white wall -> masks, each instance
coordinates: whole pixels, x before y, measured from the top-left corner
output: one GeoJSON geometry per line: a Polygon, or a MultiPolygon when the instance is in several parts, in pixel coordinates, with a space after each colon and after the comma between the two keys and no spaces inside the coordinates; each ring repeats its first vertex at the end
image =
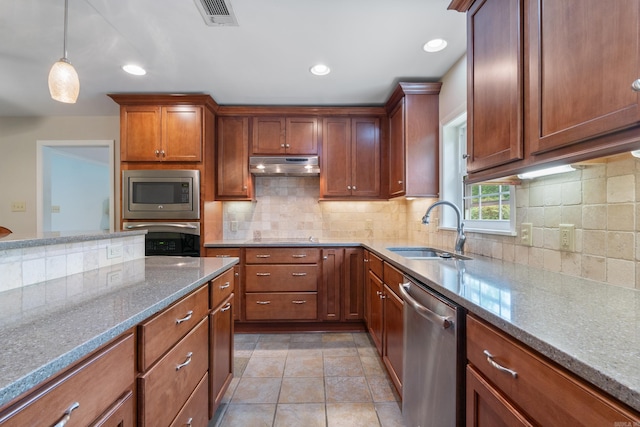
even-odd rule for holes
{"type": "Polygon", "coordinates": [[[441,124],[449,121],[466,110],[467,94],[467,58],[465,53],[447,72],[441,80],[443,84],[439,97],[439,115],[441,124]]]}
{"type": "Polygon", "coordinates": [[[88,117],[0,117],[0,177],[0,225],[10,228],[14,233],[25,234],[36,234],[36,140],[116,140],[116,165],[119,165],[119,116],[90,116],[88,117]],[[27,210],[23,212],[11,212],[11,203],[15,201],[25,201],[27,210]]]}

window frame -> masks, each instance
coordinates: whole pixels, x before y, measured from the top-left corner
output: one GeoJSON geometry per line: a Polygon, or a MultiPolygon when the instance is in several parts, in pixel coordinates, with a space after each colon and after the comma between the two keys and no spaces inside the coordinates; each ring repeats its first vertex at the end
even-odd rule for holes
{"type": "MultiPolygon", "coordinates": [[[[441,173],[440,180],[441,200],[447,200],[459,207],[464,217],[466,213],[464,201],[467,185],[480,185],[489,183],[485,182],[470,184],[465,183],[466,174],[466,141],[467,115],[465,111],[455,115],[450,119],[441,124],[441,162],[440,167],[441,173]]],[[[481,220],[463,219],[465,231],[478,233],[513,236],[517,235],[516,228],[516,204],[515,197],[516,193],[515,186],[503,183],[500,185],[509,185],[509,196],[510,216],[509,220],[481,220]]],[[[453,230],[457,228],[455,215],[441,215],[439,229],[453,230]]],[[[492,186],[498,183],[491,183],[492,186]]]]}

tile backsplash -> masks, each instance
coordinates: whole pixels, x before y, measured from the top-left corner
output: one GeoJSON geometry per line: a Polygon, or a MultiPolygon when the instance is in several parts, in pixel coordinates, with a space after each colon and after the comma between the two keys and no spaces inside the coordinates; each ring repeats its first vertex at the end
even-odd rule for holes
{"type": "MultiPolygon", "coordinates": [[[[520,230],[522,223],[533,223],[533,246],[522,245],[519,237],[467,232],[466,252],[600,281],[616,285],[640,289],[640,243],[637,221],[640,216],[640,161],[627,154],[583,164],[574,172],[526,181],[516,187],[516,229],[520,230]],[[575,251],[560,251],[560,224],[573,224],[575,228],[575,251]]],[[[319,201],[319,177],[257,177],[256,182],[256,202],[224,202],[224,239],[251,240],[257,232],[264,238],[303,238],[307,237],[361,239],[407,239],[422,244],[448,249],[454,248],[455,231],[438,229],[433,220],[431,225],[422,225],[420,219],[434,199],[344,202],[319,201]]],[[[434,220],[440,215],[440,208],[433,211],[434,220]]]]}

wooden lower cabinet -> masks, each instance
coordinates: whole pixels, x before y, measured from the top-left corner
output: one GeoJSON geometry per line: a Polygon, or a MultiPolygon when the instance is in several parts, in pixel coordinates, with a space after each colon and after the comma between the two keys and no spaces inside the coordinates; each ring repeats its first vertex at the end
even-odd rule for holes
{"type": "Polygon", "coordinates": [[[390,287],[384,284],[383,314],[383,361],[398,392],[402,394],[403,356],[404,334],[403,319],[403,310],[404,302],[390,287]]]}
{"type": "Polygon", "coordinates": [[[366,283],[366,298],[368,305],[368,315],[367,328],[379,354],[382,356],[383,352],[382,343],[383,345],[383,303],[382,299],[383,291],[383,282],[373,271],[369,270],[367,273],[368,275],[366,283]]]}
{"type": "Polygon", "coordinates": [[[70,425],[98,425],[111,426],[116,419],[121,419],[123,426],[133,426],[135,418],[133,404],[127,402],[127,396],[132,396],[135,389],[135,341],[133,333],[128,332],[123,335],[79,364],[50,381],[17,403],[0,412],[0,426],[26,426],[57,425],[67,417],[70,425]],[[68,410],[68,417],[64,414],[68,410]]]}
{"type": "Polygon", "coordinates": [[[467,319],[467,414],[467,426],[505,426],[534,425],[549,426],[572,425],[589,426],[640,425],[640,414],[624,407],[612,398],[505,334],[473,316],[468,314],[467,319]],[[511,370],[506,371],[498,366],[511,370]]]}
{"type": "Polygon", "coordinates": [[[210,315],[210,364],[209,368],[210,374],[209,395],[210,393],[209,418],[212,418],[222,399],[232,379],[233,375],[234,323],[234,294],[231,294],[228,298],[219,305],[210,315]]]}
{"type": "Polygon", "coordinates": [[[90,425],[90,427],[133,427],[135,424],[135,417],[134,396],[132,391],[128,391],[122,395],[100,418],[90,425]]]}
{"type": "MultiPolygon", "coordinates": [[[[207,373],[209,362],[209,336],[208,319],[205,318],[190,332],[181,340],[148,371],[139,377],[139,420],[142,425],[149,426],[167,425],[169,420],[173,420],[180,411],[203,377],[207,373]]],[[[207,405],[199,410],[207,414],[207,405]]]]}
{"type": "Polygon", "coordinates": [[[466,371],[466,426],[485,427],[501,427],[534,426],[514,405],[489,383],[469,364],[466,371]]]}
{"type": "Polygon", "coordinates": [[[364,317],[364,301],[363,250],[359,248],[324,248],[322,252],[322,287],[320,292],[321,296],[321,314],[322,320],[333,321],[362,321],[364,317]]]}
{"type": "Polygon", "coordinates": [[[210,416],[206,416],[208,415],[207,411],[203,411],[202,408],[207,407],[209,399],[208,387],[209,381],[209,375],[205,373],[205,374],[198,384],[196,388],[169,427],[182,427],[186,426],[191,427],[207,427],[210,416]]]}

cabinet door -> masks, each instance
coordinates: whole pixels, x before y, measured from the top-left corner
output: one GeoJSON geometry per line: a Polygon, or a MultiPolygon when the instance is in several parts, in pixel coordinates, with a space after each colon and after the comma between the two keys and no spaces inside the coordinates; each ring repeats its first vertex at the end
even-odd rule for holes
{"type": "Polygon", "coordinates": [[[233,373],[233,349],[234,345],[233,337],[234,333],[233,308],[234,295],[232,293],[227,300],[220,305],[210,316],[210,351],[211,355],[210,360],[210,373],[211,377],[210,384],[210,395],[209,418],[213,418],[215,411],[219,405],[231,381],[233,373]]]}
{"type": "Polygon", "coordinates": [[[249,119],[245,117],[219,117],[218,123],[217,160],[217,171],[216,198],[228,200],[247,200],[252,198],[248,162],[249,119]]]}
{"type": "Polygon", "coordinates": [[[90,427],[135,427],[135,416],[133,392],[131,391],[127,391],[98,419],[91,424],[90,427]]]}
{"type": "Polygon", "coordinates": [[[363,250],[360,248],[346,248],[344,251],[344,268],[343,291],[343,320],[362,320],[364,317],[364,273],[363,250]]]}
{"type": "Polygon", "coordinates": [[[159,160],[161,140],[161,108],[158,106],[127,106],[121,108],[121,161],[155,161],[159,160]]]}
{"type": "Polygon", "coordinates": [[[380,194],[380,140],[379,136],[380,124],[379,119],[375,118],[353,118],[351,124],[351,134],[352,174],[351,185],[352,195],[363,197],[378,197],[380,194]]]}
{"type": "Polygon", "coordinates": [[[166,161],[201,161],[202,157],[203,133],[203,109],[199,106],[169,106],[162,108],[162,120],[163,126],[162,139],[161,160],[166,161]]]}
{"type": "Polygon", "coordinates": [[[402,395],[403,355],[403,351],[404,339],[403,335],[404,331],[403,324],[403,307],[404,303],[385,283],[384,287],[383,312],[383,360],[398,391],[402,395]]]}
{"type": "Polygon", "coordinates": [[[379,354],[382,355],[383,325],[383,305],[382,301],[383,283],[381,279],[376,276],[373,272],[369,271],[367,281],[366,292],[366,296],[369,308],[369,313],[367,327],[377,349],[379,354]]]}
{"type": "Polygon", "coordinates": [[[341,293],[343,277],[343,269],[344,249],[322,249],[323,282],[321,299],[322,303],[321,307],[323,320],[328,320],[337,321],[341,320],[341,304],[342,298],[341,293]]]}
{"type": "Polygon", "coordinates": [[[317,155],[318,151],[318,119],[314,117],[293,117],[286,119],[286,125],[285,146],[287,154],[313,155],[317,155]]]}
{"type": "Polygon", "coordinates": [[[466,371],[466,427],[502,427],[533,426],[505,397],[488,383],[472,366],[468,365],[466,371]]]}
{"type": "Polygon", "coordinates": [[[631,89],[632,82],[640,77],[640,0],[616,1],[586,0],[538,0],[530,2],[528,23],[530,29],[529,50],[530,60],[529,103],[531,124],[529,128],[530,150],[532,154],[541,153],[636,124],[640,119],[639,94],[631,89]]]}
{"type": "Polygon", "coordinates": [[[389,197],[395,197],[405,194],[405,101],[403,97],[393,109],[389,116],[389,197]]]}
{"type": "Polygon", "coordinates": [[[522,0],[481,0],[475,2],[468,14],[467,36],[468,54],[468,77],[467,156],[467,171],[473,172],[523,159],[523,59],[522,0]]]}
{"type": "Polygon", "coordinates": [[[281,117],[253,117],[253,133],[251,154],[256,155],[266,155],[281,154],[285,153],[286,142],[285,137],[285,131],[286,127],[285,118],[281,117]]]}
{"type": "Polygon", "coordinates": [[[323,138],[321,162],[321,197],[348,197],[351,193],[351,145],[350,141],[351,133],[351,122],[349,118],[330,117],[323,119],[323,138]]]}

